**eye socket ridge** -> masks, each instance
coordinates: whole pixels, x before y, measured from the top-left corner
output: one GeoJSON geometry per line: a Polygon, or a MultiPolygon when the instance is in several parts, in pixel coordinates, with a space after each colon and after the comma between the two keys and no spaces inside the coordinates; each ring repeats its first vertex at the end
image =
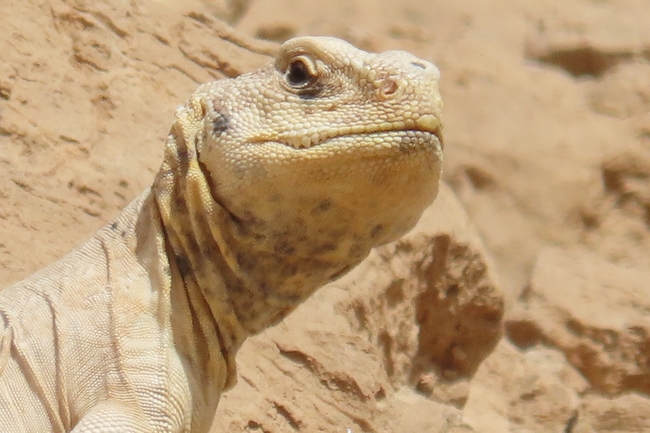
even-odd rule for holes
{"type": "Polygon", "coordinates": [[[293,88],[301,90],[306,88],[315,82],[318,74],[314,61],[305,55],[299,55],[290,60],[285,71],[285,78],[287,83],[293,88]]]}

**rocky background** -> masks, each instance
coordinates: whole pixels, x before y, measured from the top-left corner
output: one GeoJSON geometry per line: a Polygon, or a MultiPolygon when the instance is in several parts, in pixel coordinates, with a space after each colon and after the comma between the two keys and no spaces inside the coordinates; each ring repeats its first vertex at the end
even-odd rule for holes
{"type": "Polygon", "coordinates": [[[650,432],[650,4],[645,0],[490,1],[376,0],[314,2],[298,0],[1,0],[0,13],[0,281],[6,286],[67,253],[110,219],[154,178],[175,107],[201,82],[239,74],[267,62],[281,41],[297,34],[324,34],[342,37],[367,50],[405,49],[435,62],[442,70],[446,137],[445,186],[416,229],[404,239],[376,250],[358,269],[322,290],[283,323],[246,343],[239,356],[240,378],[237,387],[223,398],[211,432],[304,433],[418,432],[557,433],[650,432]]]}

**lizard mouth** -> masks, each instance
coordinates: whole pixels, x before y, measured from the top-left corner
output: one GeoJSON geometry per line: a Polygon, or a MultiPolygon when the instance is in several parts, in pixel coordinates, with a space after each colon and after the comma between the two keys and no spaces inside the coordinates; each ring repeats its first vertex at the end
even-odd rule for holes
{"type": "Polygon", "coordinates": [[[254,141],[259,142],[276,141],[297,149],[306,149],[325,144],[333,140],[339,139],[368,136],[369,137],[375,136],[376,137],[392,135],[396,136],[401,135],[415,134],[424,135],[423,139],[427,141],[425,136],[436,137],[442,147],[443,145],[442,128],[440,120],[435,116],[431,114],[421,115],[417,120],[409,119],[402,121],[371,124],[346,126],[321,130],[301,130],[293,132],[289,135],[286,135],[269,140],[261,139],[261,137],[254,141]]]}
{"type": "Polygon", "coordinates": [[[378,136],[386,134],[403,134],[411,132],[429,133],[437,137],[442,144],[441,124],[440,120],[432,114],[421,115],[417,120],[408,119],[404,121],[362,125],[346,126],[325,131],[319,134],[307,134],[301,137],[296,137],[296,139],[287,141],[287,144],[296,148],[310,148],[324,143],[333,139],[348,137],[371,136],[378,136]]]}

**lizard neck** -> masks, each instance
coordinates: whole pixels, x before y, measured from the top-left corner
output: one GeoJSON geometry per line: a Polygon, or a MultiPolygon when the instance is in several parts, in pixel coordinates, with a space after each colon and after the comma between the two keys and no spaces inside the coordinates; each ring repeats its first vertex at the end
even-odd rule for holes
{"type": "Polygon", "coordinates": [[[240,321],[236,306],[230,296],[231,288],[241,284],[229,265],[227,252],[214,227],[221,213],[205,193],[205,180],[197,163],[195,149],[186,145],[184,135],[172,130],[165,149],[165,157],[151,190],[152,203],[164,242],[164,253],[169,262],[171,325],[174,335],[174,346],[184,359],[185,369],[189,369],[191,386],[195,391],[195,406],[201,406],[205,409],[198,412],[214,413],[221,392],[234,386],[237,379],[235,359],[236,353],[250,333],[240,321]]]}
{"type": "Polygon", "coordinates": [[[328,259],[326,255],[298,255],[284,250],[274,243],[271,247],[267,246],[273,227],[260,228],[259,221],[249,221],[230,212],[218,195],[218,185],[214,185],[210,175],[199,162],[200,134],[192,134],[182,129],[187,122],[176,122],[168,139],[163,164],[154,183],[153,191],[170,244],[175,263],[184,282],[191,282],[192,296],[202,298],[220,329],[225,350],[235,352],[248,335],[257,333],[279,322],[322,285],[342,274],[358,263],[367,253],[352,260],[328,259]]]}

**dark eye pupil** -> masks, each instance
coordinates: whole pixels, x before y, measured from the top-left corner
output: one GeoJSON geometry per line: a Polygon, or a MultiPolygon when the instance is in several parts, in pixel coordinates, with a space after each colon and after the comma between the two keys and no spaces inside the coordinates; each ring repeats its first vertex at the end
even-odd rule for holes
{"type": "Polygon", "coordinates": [[[308,83],[310,79],[310,75],[309,71],[307,67],[303,61],[298,60],[291,63],[289,68],[288,75],[288,80],[291,85],[297,86],[304,85],[308,83]]]}

